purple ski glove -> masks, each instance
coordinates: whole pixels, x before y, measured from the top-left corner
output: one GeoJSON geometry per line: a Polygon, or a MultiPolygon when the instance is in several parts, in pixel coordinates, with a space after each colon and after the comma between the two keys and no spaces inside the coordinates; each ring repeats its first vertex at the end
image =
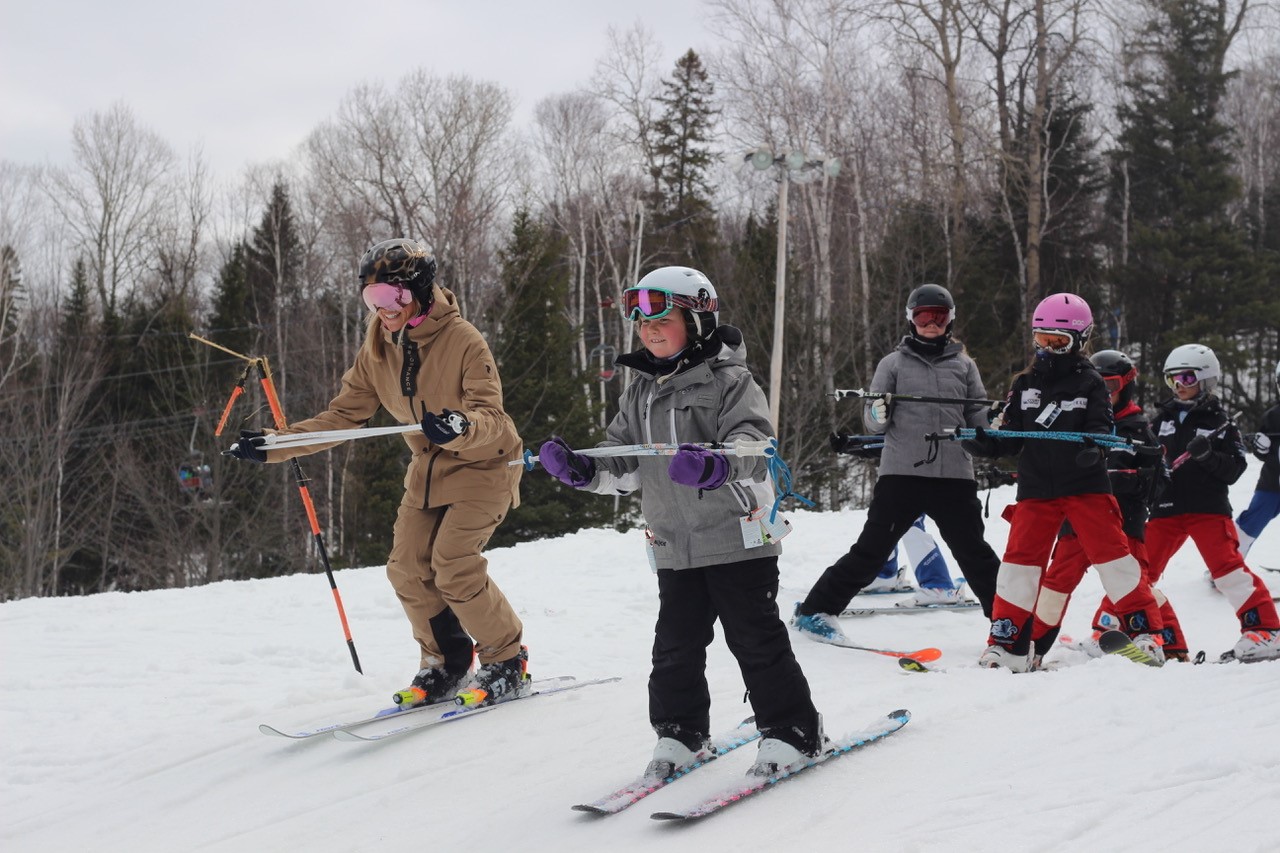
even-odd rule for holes
{"type": "Polygon", "coordinates": [[[673,457],[668,469],[668,475],[674,483],[702,490],[712,490],[721,487],[728,479],[730,472],[730,464],[723,454],[717,454],[695,444],[681,444],[677,452],[673,457]]]}
{"type": "Polygon", "coordinates": [[[539,459],[545,471],[563,483],[576,488],[582,488],[592,481],[595,473],[595,466],[591,458],[574,452],[564,440],[558,436],[553,436],[550,440],[543,443],[539,450],[539,459]]]}

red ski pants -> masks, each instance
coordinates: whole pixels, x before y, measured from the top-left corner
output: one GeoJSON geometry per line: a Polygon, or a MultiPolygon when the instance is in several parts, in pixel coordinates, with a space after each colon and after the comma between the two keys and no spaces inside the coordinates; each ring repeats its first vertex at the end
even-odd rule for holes
{"type": "Polygon", "coordinates": [[[1118,505],[1111,494],[1086,494],[1047,499],[1023,499],[1012,508],[1009,538],[999,572],[989,642],[1007,646],[1016,653],[1025,653],[1031,642],[1031,625],[1043,575],[1063,520],[1069,520],[1075,530],[1088,563],[1096,567],[1109,597],[1116,603],[1123,629],[1132,636],[1145,633],[1159,633],[1163,627],[1159,609],[1139,562],[1130,554],[1118,505]]]}
{"type": "MultiPolygon", "coordinates": [[[[1033,639],[1038,641],[1052,630],[1060,626],[1071,597],[1091,564],[1075,532],[1060,537],[1054,547],[1051,562],[1044,575],[1036,604],[1033,625],[1033,639]]],[[[1185,652],[1188,648],[1175,611],[1165,595],[1155,587],[1151,576],[1145,543],[1132,537],[1126,537],[1129,550],[1142,569],[1144,577],[1152,588],[1152,595],[1159,606],[1164,632],[1165,652],[1185,652]]],[[[1092,627],[1096,630],[1115,629],[1120,624],[1116,605],[1105,594],[1093,618],[1092,627]]]]}
{"type": "Polygon", "coordinates": [[[1146,529],[1146,540],[1152,579],[1158,581],[1173,556],[1189,538],[1194,542],[1209,571],[1215,585],[1235,610],[1243,631],[1258,629],[1272,631],[1280,629],[1280,619],[1270,593],[1262,580],[1247,567],[1239,550],[1236,528],[1230,516],[1209,514],[1187,513],[1148,521],[1146,529]]]}

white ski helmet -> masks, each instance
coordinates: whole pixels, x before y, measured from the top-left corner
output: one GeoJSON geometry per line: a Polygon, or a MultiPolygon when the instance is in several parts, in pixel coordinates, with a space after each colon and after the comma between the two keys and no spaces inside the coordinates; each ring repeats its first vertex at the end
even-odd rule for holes
{"type": "Polygon", "coordinates": [[[704,340],[717,326],[719,317],[718,300],[715,288],[706,275],[695,269],[682,266],[666,266],[654,270],[643,276],[637,284],[623,292],[623,311],[627,320],[663,317],[673,308],[684,308],[692,340],[704,340]]]}
{"type": "Polygon", "coordinates": [[[1173,387],[1174,377],[1187,372],[1194,372],[1198,383],[1205,393],[1213,392],[1221,375],[1219,362],[1215,354],[1209,347],[1199,344],[1184,344],[1171,351],[1164,363],[1163,372],[1166,383],[1173,387]]]}

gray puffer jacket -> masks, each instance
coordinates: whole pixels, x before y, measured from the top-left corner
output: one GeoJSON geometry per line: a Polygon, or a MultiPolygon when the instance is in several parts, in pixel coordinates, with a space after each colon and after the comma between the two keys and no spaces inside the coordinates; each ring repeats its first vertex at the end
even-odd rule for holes
{"type": "MultiPolygon", "coordinates": [[[[739,438],[756,442],[773,436],[765,395],[747,368],[741,331],[725,325],[717,327],[721,348],[713,355],[664,376],[643,351],[618,358],[618,363],[637,373],[619,401],[620,410],[609,425],[603,447],[644,443],[731,442],[739,438]]],[[[740,518],[751,511],[772,506],[773,486],[765,457],[726,457],[732,467],[728,483],[718,489],[701,491],[672,482],[666,473],[672,457],[596,457],[596,476],[583,489],[603,494],[626,494],[641,488],[641,508],[652,536],[650,542],[658,569],[681,569],[723,564],[781,554],[777,541],[748,549],[744,546],[740,518]]]]}
{"type": "MultiPolygon", "coordinates": [[[[872,400],[864,404],[864,423],[870,432],[885,434],[885,443],[878,470],[879,475],[899,475],[959,479],[974,479],[972,460],[957,441],[941,441],[935,461],[915,467],[917,463],[930,457],[931,449],[923,436],[959,427],[988,427],[990,407],[979,404],[948,404],[905,402],[892,404],[887,425],[877,423],[868,416],[872,400]]],[[[911,346],[906,336],[896,350],[878,362],[871,387],[872,392],[973,399],[986,399],[986,392],[975,362],[965,353],[962,343],[948,343],[938,355],[924,355],[911,346]]]]}

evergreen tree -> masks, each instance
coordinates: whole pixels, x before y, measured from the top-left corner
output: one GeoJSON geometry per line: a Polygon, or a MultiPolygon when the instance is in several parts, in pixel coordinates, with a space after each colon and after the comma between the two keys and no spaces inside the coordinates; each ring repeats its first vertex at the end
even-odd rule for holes
{"type": "MultiPolygon", "coordinates": [[[[594,408],[583,389],[593,379],[578,372],[572,355],[576,337],[564,311],[569,285],[562,260],[565,248],[563,239],[524,209],[516,213],[509,241],[500,254],[504,298],[501,324],[494,348],[503,384],[504,408],[512,418],[526,447],[535,449],[551,435],[561,435],[572,447],[586,447],[598,442],[594,408]]],[[[491,540],[492,546],[505,546],[529,539],[556,536],[608,522],[614,502],[566,487],[548,476],[540,467],[525,473],[521,485],[521,506],[513,510],[491,540]]]]}
{"type": "Polygon", "coordinates": [[[211,333],[219,343],[234,351],[247,354],[253,349],[255,334],[251,327],[254,321],[250,315],[257,312],[252,302],[247,269],[247,245],[243,240],[235,242],[229,256],[220,269],[213,294],[213,312],[209,324],[211,333]]]}
{"type": "Polygon", "coordinates": [[[1156,375],[1168,350],[1193,340],[1214,347],[1226,368],[1233,362],[1234,336],[1259,329],[1255,300],[1265,286],[1264,267],[1247,247],[1244,233],[1230,220],[1229,210],[1242,191],[1233,171],[1232,131],[1219,117],[1220,104],[1232,73],[1223,69],[1223,58],[1231,38],[1216,3],[1202,0],[1167,0],[1155,5],[1155,17],[1136,46],[1146,61],[1126,84],[1130,100],[1117,110],[1122,126],[1112,174],[1112,214],[1118,218],[1128,203],[1128,262],[1116,271],[1129,337],[1141,347],[1143,370],[1156,375]]]}
{"type": "Polygon", "coordinates": [[[287,188],[282,182],[273,185],[270,199],[260,222],[248,240],[244,254],[247,289],[245,312],[250,323],[259,329],[259,341],[249,350],[256,353],[276,351],[275,347],[266,347],[265,341],[278,341],[283,330],[279,327],[287,310],[301,300],[299,271],[302,261],[303,249],[296,227],[287,188]]]}
{"type": "Polygon", "coordinates": [[[711,104],[714,88],[700,59],[692,49],[677,60],[671,79],[663,81],[663,92],[656,97],[663,110],[653,126],[653,150],[657,160],[650,166],[654,183],[650,204],[654,213],[652,230],[658,246],[655,266],[674,264],[709,269],[714,259],[717,245],[717,227],[712,198],[715,192],[707,174],[717,158],[710,146],[716,112],[711,104]]]}

